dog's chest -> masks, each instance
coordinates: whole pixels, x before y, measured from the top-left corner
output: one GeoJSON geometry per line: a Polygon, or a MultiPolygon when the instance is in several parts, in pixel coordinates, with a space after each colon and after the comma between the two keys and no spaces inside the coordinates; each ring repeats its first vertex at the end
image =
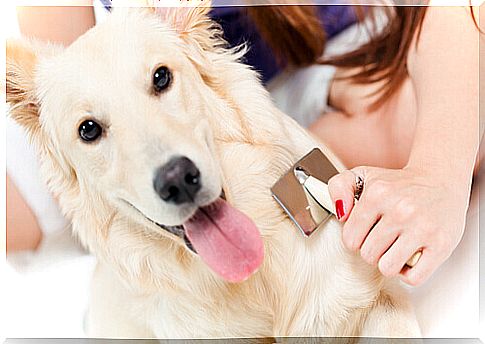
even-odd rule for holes
{"type": "Polygon", "coordinates": [[[262,300],[257,300],[258,296],[253,296],[245,292],[241,293],[234,293],[224,288],[218,298],[213,291],[205,295],[179,295],[173,298],[165,298],[161,296],[152,308],[156,315],[151,326],[156,337],[163,338],[193,338],[222,337],[267,337],[273,335],[273,318],[272,311],[262,300]]]}

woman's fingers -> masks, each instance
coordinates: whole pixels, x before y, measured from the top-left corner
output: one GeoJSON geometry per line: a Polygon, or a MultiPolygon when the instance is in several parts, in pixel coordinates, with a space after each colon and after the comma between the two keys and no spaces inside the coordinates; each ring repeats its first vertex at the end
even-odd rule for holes
{"type": "Polygon", "coordinates": [[[425,282],[438,267],[443,263],[444,259],[440,256],[439,252],[434,251],[429,249],[423,249],[422,254],[419,260],[415,266],[411,268],[405,267],[401,273],[401,279],[406,283],[410,285],[415,286],[420,285],[425,282]]]}
{"type": "Polygon", "coordinates": [[[366,169],[360,167],[345,171],[330,179],[328,184],[331,197],[335,204],[337,218],[344,223],[342,237],[345,245],[349,250],[356,251],[360,248],[370,230],[376,223],[380,217],[379,207],[374,204],[374,202],[369,202],[366,198],[367,191],[365,187],[365,179],[366,169]],[[363,189],[358,190],[357,182],[358,176],[364,183],[363,189]],[[354,204],[356,193],[362,193],[362,199],[356,204],[354,204]]]}
{"type": "Polygon", "coordinates": [[[364,201],[356,203],[343,228],[342,238],[345,245],[349,250],[354,251],[359,250],[367,236],[372,229],[380,219],[380,215],[376,210],[371,207],[364,201]]]}
{"type": "Polygon", "coordinates": [[[362,257],[368,264],[377,265],[378,261],[398,238],[400,231],[388,221],[389,219],[383,216],[367,235],[363,244],[362,244],[360,252],[362,257]]]}
{"type": "Polygon", "coordinates": [[[350,170],[346,170],[337,175],[336,175],[329,180],[328,185],[330,195],[335,205],[336,214],[338,219],[342,222],[347,220],[349,215],[351,212],[354,205],[354,198],[356,189],[356,173],[362,173],[361,171],[357,171],[353,172],[350,170]]]}
{"type": "MultiPolygon", "coordinates": [[[[345,246],[350,250],[355,251],[360,250],[361,257],[369,264],[376,265],[382,274],[387,277],[392,277],[400,275],[403,281],[411,285],[417,285],[423,283],[431,274],[446,258],[440,255],[440,250],[424,245],[429,238],[419,238],[409,229],[416,225],[409,221],[410,206],[403,207],[403,201],[396,198],[396,192],[391,189],[391,181],[381,177],[378,169],[363,167],[359,167],[352,170],[345,171],[331,178],[328,183],[330,195],[335,204],[337,217],[343,222],[342,239],[345,246]],[[427,247],[416,265],[411,268],[406,265],[407,261],[420,249],[427,247]],[[364,181],[363,191],[359,200],[354,203],[356,191],[356,181],[358,176],[362,177],[364,181]],[[404,209],[404,215],[400,213],[404,209]]],[[[432,240],[437,241],[436,235],[432,240]]]]}
{"type": "MultiPolygon", "coordinates": [[[[410,257],[412,257],[414,253],[420,249],[415,240],[404,235],[400,235],[397,239],[380,259],[378,263],[378,267],[380,271],[384,276],[389,277],[397,276],[401,272],[405,266],[410,257]]],[[[416,267],[421,263],[419,261],[416,267]]]]}
{"type": "Polygon", "coordinates": [[[460,206],[460,216],[454,217],[450,209],[456,209],[456,195],[462,198],[463,194],[454,194],[454,188],[424,174],[419,170],[409,169],[393,170],[371,167],[359,167],[352,170],[343,172],[329,181],[329,190],[339,218],[343,222],[342,241],[347,248],[354,251],[359,250],[363,259],[372,265],[376,265],[382,274],[387,277],[400,276],[407,283],[413,285],[422,284],[451,254],[462,236],[464,225],[463,206],[460,206]],[[362,177],[364,184],[360,199],[354,203],[357,177],[362,177]],[[413,267],[407,266],[407,262],[419,251],[423,252],[413,267]]]}

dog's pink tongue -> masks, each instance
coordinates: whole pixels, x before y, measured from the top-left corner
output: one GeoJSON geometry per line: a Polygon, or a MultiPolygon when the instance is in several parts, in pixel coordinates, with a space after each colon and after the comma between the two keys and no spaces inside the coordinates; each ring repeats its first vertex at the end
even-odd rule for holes
{"type": "Polygon", "coordinates": [[[187,236],[202,260],[215,272],[227,281],[238,282],[245,280],[261,265],[263,258],[263,243],[259,231],[253,222],[244,214],[231,206],[225,201],[221,199],[209,206],[198,210],[194,217],[184,224],[187,236]]]}

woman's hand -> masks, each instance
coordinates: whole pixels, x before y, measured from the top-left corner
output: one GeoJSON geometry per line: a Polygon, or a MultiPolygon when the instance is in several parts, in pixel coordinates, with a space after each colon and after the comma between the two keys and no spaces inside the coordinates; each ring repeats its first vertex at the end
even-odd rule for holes
{"type": "Polygon", "coordinates": [[[464,229],[466,211],[468,207],[469,188],[457,187],[455,181],[438,177],[439,173],[432,174],[407,168],[396,170],[368,167],[358,167],[335,176],[329,182],[329,190],[336,207],[339,220],[343,222],[343,243],[349,250],[358,251],[366,262],[377,266],[383,275],[388,277],[400,275],[405,282],[412,285],[422,284],[451,254],[461,239],[464,229]],[[361,176],[364,180],[364,188],[359,201],[354,202],[356,176],[361,176]],[[422,255],[417,264],[412,268],[405,267],[407,261],[417,250],[422,250],[422,255]]]}

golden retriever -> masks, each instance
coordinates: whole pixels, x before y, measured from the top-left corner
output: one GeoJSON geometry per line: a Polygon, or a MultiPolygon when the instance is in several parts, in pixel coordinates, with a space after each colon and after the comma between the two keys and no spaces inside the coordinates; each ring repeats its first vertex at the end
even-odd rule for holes
{"type": "Polygon", "coordinates": [[[385,279],[378,271],[343,247],[340,224],[332,218],[310,238],[304,238],[272,198],[269,187],[295,162],[314,147],[319,147],[341,169],[337,159],[291,119],[276,109],[254,70],[239,62],[245,49],[227,49],[217,26],[207,17],[207,7],[173,8],[162,13],[148,8],[116,9],[105,22],[93,28],[66,49],[25,40],[9,42],[7,48],[7,100],[10,105],[10,115],[28,131],[39,150],[43,174],[80,240],[98,258],[87,321],[88,335],[98,337],[131,337],[188,338],[292,336],[359,336],[418,337],[419,329],[413,311],[396,281],[385,279]]]}

